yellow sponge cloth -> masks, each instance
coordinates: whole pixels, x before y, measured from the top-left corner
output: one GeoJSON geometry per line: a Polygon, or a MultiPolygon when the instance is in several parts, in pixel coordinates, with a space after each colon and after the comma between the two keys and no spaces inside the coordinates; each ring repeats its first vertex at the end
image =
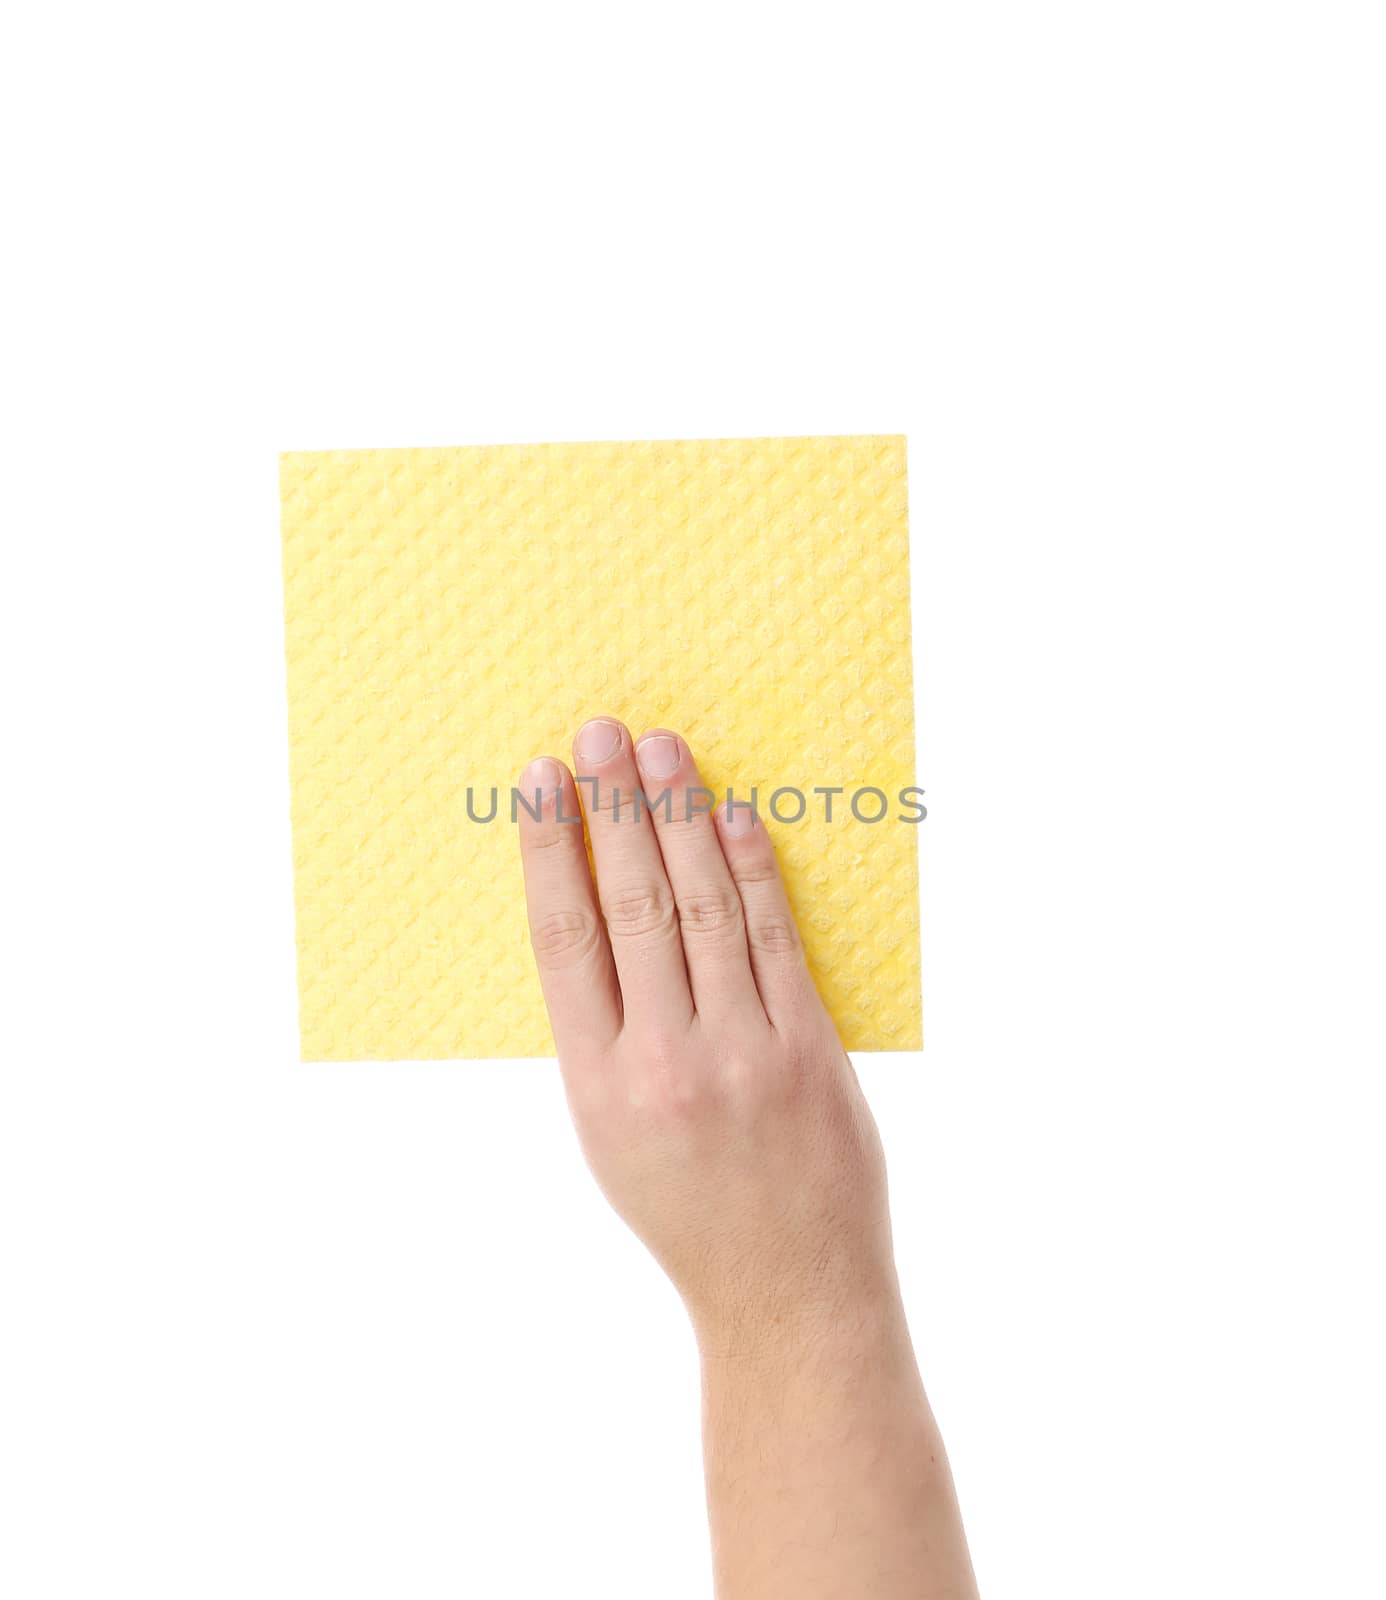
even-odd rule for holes
{"type": "Polygon", "coordinates": [[[774,837],[815,975],[848,1049],[911,1049],[921,1044],[916,852],[918,807],[898,802],[914,778],[905,451],[900,437],[848,437],[295,453],[281,458],[281,483],[301,1041],[305,1060],[550,1055],[554,1049],[529,948],[510,785],[532,755],[568,756],[572,733],[591,714],[617,715],[633,730],[669,726],[686,736],[711,790],[757,801],[774,837]]]}

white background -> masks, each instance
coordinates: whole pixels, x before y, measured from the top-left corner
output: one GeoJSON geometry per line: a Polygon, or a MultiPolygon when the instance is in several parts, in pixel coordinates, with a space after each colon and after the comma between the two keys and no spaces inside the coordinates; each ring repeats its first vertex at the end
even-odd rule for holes
{"type": "Polygon", "coordinates": [[[671,1290],[602,1204],[575,1154],[552,1062],[300,1066],[297,1056],[276,478],[280,448],[881,431],[909,434],[921,755],[926,1052],[860,1060],[890,1156],[899,1253],[924,1373],[949,1442],[984,1593],[994,1597],[1381,1596],[1383,890],[1383,52],[1377,5],[1273,2],[660,7],[35,5],[8,20],[0,60],[5,186],[3,581],[7,970],[0,1145],[0,1590],[28,1597],[707,1596],[693,1349],[671,1290]]]}

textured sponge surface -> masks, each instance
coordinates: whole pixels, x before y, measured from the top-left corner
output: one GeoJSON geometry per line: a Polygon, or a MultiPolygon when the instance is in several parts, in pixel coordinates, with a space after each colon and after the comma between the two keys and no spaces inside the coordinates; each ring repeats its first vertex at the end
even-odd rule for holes
{"type": "MultiPolygon", "coordinates": [[[[816,979],[848,1049],[908,1049],[920,1046],[917,827],[900,821],[899,790],[914,783],[905,446],[900,437],[847,437],[294,453],[281,458],[281,485],[301,1043],[305,1060],[551,1055],[552,1040],[530,954],[510,788],[532,755],[568,756],[570,736],[588,715],[618,715],[633,730],[672,726],[688,739],[710,789],[745,799],[754,787],[782,863],[816,979]],[[804,820],[779,824],[766,815],[771,792],[788,786],[808,796],[804,820]],[[886,820],[858,822],[847,802],[868,785],[888,796],[886,820]],[[830,823],[816,788],[839,787],[830,823]]],[[[782,795],[778,810],[791,818],[798,801],[782,795]]],[[[865,796],[858,809],[871,817],[881,802],[865,796]]]]}

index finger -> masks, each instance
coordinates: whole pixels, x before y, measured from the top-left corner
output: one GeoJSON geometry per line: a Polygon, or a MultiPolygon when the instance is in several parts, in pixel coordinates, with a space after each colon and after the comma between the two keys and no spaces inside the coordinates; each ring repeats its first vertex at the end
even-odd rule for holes
{"type": "Polygon", "coordinates": [[[574,782],[565,764],[543,756],[530,763],[520,781],[517,815],[530,933],[548,1013],[559,1053],[582,1047],[604,1048],[621,1028],[621,1000],[609,943],[599,912],[587,858],[580,808],[574,782]]]}

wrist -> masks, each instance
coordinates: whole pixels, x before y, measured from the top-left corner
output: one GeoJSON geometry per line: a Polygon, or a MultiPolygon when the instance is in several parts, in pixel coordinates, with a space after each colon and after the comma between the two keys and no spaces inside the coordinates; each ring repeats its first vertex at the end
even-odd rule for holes
{"type": "Polygon", "coordinates": [[[740,1377],[791,1382],[802,1373],[815,1379],[833,1366],[892,1361],[902,1353],[913,1359],[900,1289],[892,1271],[887,1277],[854,1286],[849,1292],[802,1296],[774,1304],[720,1309],[719,1313],[692,1317],[705,1381],[735,1380],[740,1377]]]}

